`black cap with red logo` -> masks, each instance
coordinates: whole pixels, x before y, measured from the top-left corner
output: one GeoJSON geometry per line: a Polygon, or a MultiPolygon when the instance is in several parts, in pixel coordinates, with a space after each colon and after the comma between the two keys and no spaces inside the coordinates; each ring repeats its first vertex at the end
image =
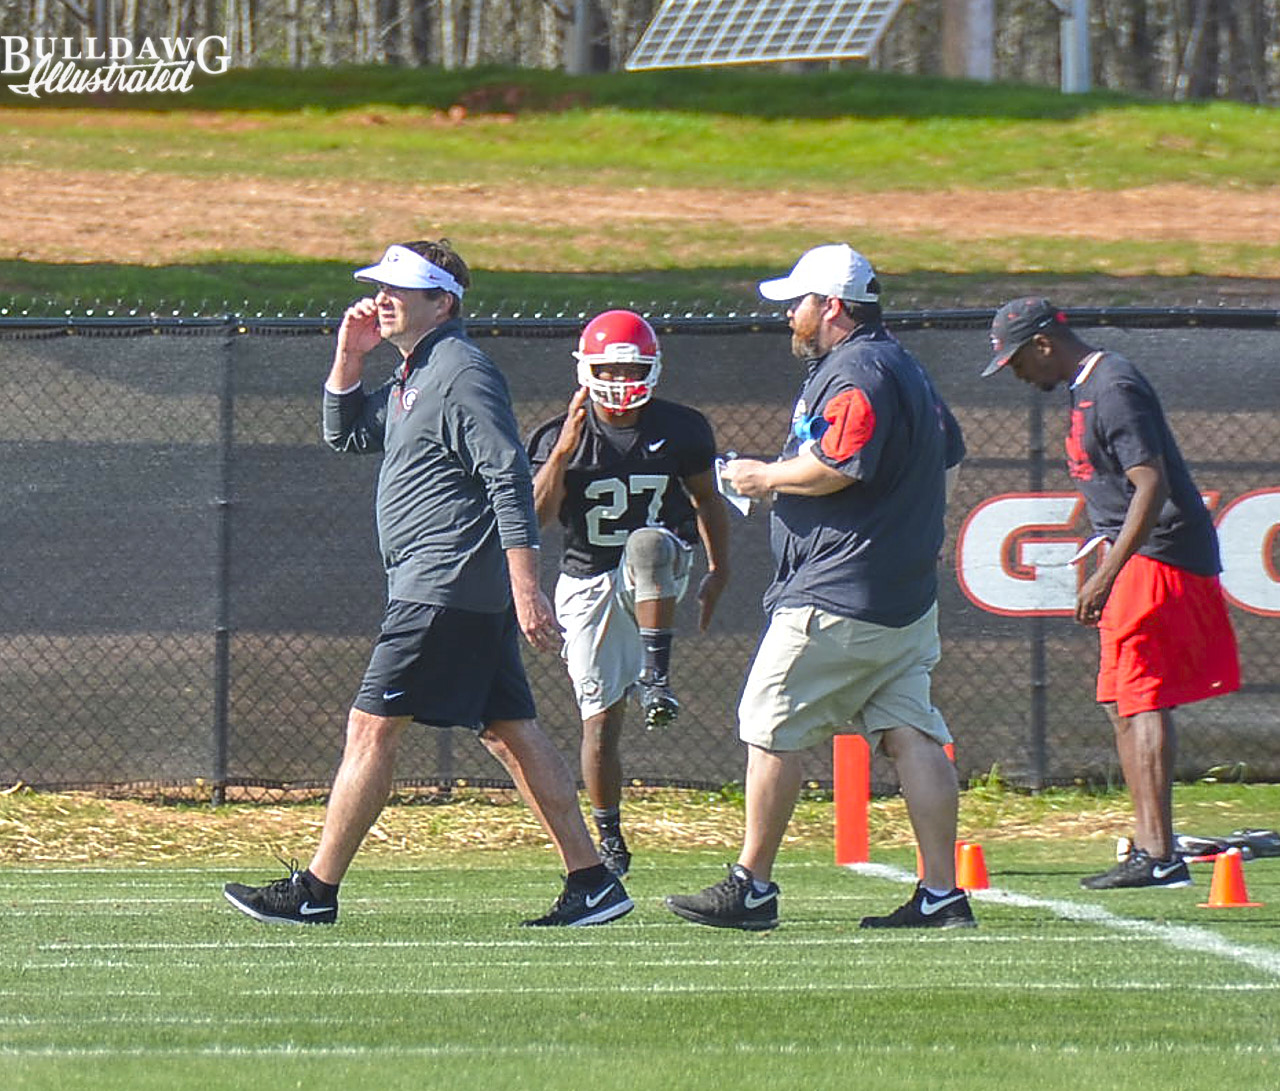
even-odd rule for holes
{"type": "Polygon", "coordinates": [[[1008,302],[998,310],[993,320],[990,332],[990,339],[994,356],[982,373],[983,377],[990,376],[1007,364],[1010,358],[1037,333],[1053,325],[1067,326],[1066,314],[1046,299],[1039,297],[1025,297],[1008,302]]]}

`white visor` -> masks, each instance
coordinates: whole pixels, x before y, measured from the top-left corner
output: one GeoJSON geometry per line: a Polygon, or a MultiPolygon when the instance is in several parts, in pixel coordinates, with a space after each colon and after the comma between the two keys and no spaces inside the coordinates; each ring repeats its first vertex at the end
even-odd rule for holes
{"type": "Polygon", "coordinates": [[[462,299],[465,290],[450,273],[404,246],[392,245],[386,250],[379,264],[357,270],[353,275],[355,280],[388,285],[395,287],[418,289],[443,289],[462,299]]]}

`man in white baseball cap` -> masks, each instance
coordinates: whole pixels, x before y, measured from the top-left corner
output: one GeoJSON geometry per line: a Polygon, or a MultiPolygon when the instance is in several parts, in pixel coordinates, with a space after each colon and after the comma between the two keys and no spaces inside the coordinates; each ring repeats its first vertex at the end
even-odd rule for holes
{"type": "Polygon", "coordinates": [[[862,928],[962,928],[976,924],[965,892],[956,887],[954,852],[958,799],[957,776],[944,748],[952,738],[931,697],[931,673],[941,654],[937,622],[937,560],[943,544],[947,478],[965,455],[961,428],[920,364],[883,325],[877,280],[869,261],[846,244],[831,244],[806,251],[788,275],[758,285],[764,298],[786,303],[794,353],[807,371],[778,460],[735,459],[726,462],[722,475],[737,492],[754,499],[772,498],[770,537],[776,560],[774,580],[763,597],[769,623],[747,676],[738,710],[738,735],[747,747],[743,848],[725,879],[694,894],[667,896],[667,908],[685,920],[713,927],[766,930],[778,924],[780,891],[772,875],[803,780],[804,752],[826,745],[833,734],[858,731],[894,762],[921,853],[924,874],[910,900],[887,915],[862,917],[862,928]]]}

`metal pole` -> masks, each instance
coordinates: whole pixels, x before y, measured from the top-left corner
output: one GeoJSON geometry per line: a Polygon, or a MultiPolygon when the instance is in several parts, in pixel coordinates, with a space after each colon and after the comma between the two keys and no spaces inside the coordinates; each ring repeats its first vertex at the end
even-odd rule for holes
{"type": "Polygon", "coordinates": [[[1089,31],[1089,0],[1054,0],[1063,16],[1060,21],[1061,89],[1064,93],[1083,93],[1091,90],[1091,57],[1089,31]]]}
{"type": "Polygon", "coordinates": [[[591,71],[591,17],[590,0],[572,0],[572,20],[568,32],[565,70],[568,75],[585,75],[591,71]]]}
{"type": "MultiPolygon", "coordinates": [[[[1031,619],[1030,650],[1030,728],[1029,747],[1032,766],[1032,789],[1039,790],[1046,786],[1047,778],[1047,695],[1048,679],[1046,618],[1034,615],[1031,619]]],[[[1045,472],[1045,452],[1043,399],[1033,387],[1030,391],[1029,430],[1028,438],[1029,454],[1029,492],[1036,493],[1043,491],[1045,472]]]]}
{"type": "Polygon", "coordinates": [[[217,457],[217,494],[214,498],[216,547],[215,570],[216,612],[214,634],[214,699],[212,733],[212,805],[225,803],[228,772],[229,746],[230,631],[231,617],[230,577],[232,461],[234,434],[234,347],[237,322],[229,318],[222,346],[219,404],[219,433],[217,457]]]}

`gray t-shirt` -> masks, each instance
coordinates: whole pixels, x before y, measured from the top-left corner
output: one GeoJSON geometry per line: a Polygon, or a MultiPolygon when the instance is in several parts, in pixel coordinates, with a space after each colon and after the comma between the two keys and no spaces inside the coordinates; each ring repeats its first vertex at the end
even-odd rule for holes
{"type": "Polygon", "coordinates": [[[323,404],[324,437],[329,446],[342,453],[384,453],[377,486],[376,510],[380,549],[388,581],[388,598],[490,613],[505,611],[512,602],[504,549],[539,545],[529,463],[518,431],[505,378],[489,358],[467,339],[462,322],[454,318],[427,335],[389,381],[375,391],[325,392],[323,404]]]}

